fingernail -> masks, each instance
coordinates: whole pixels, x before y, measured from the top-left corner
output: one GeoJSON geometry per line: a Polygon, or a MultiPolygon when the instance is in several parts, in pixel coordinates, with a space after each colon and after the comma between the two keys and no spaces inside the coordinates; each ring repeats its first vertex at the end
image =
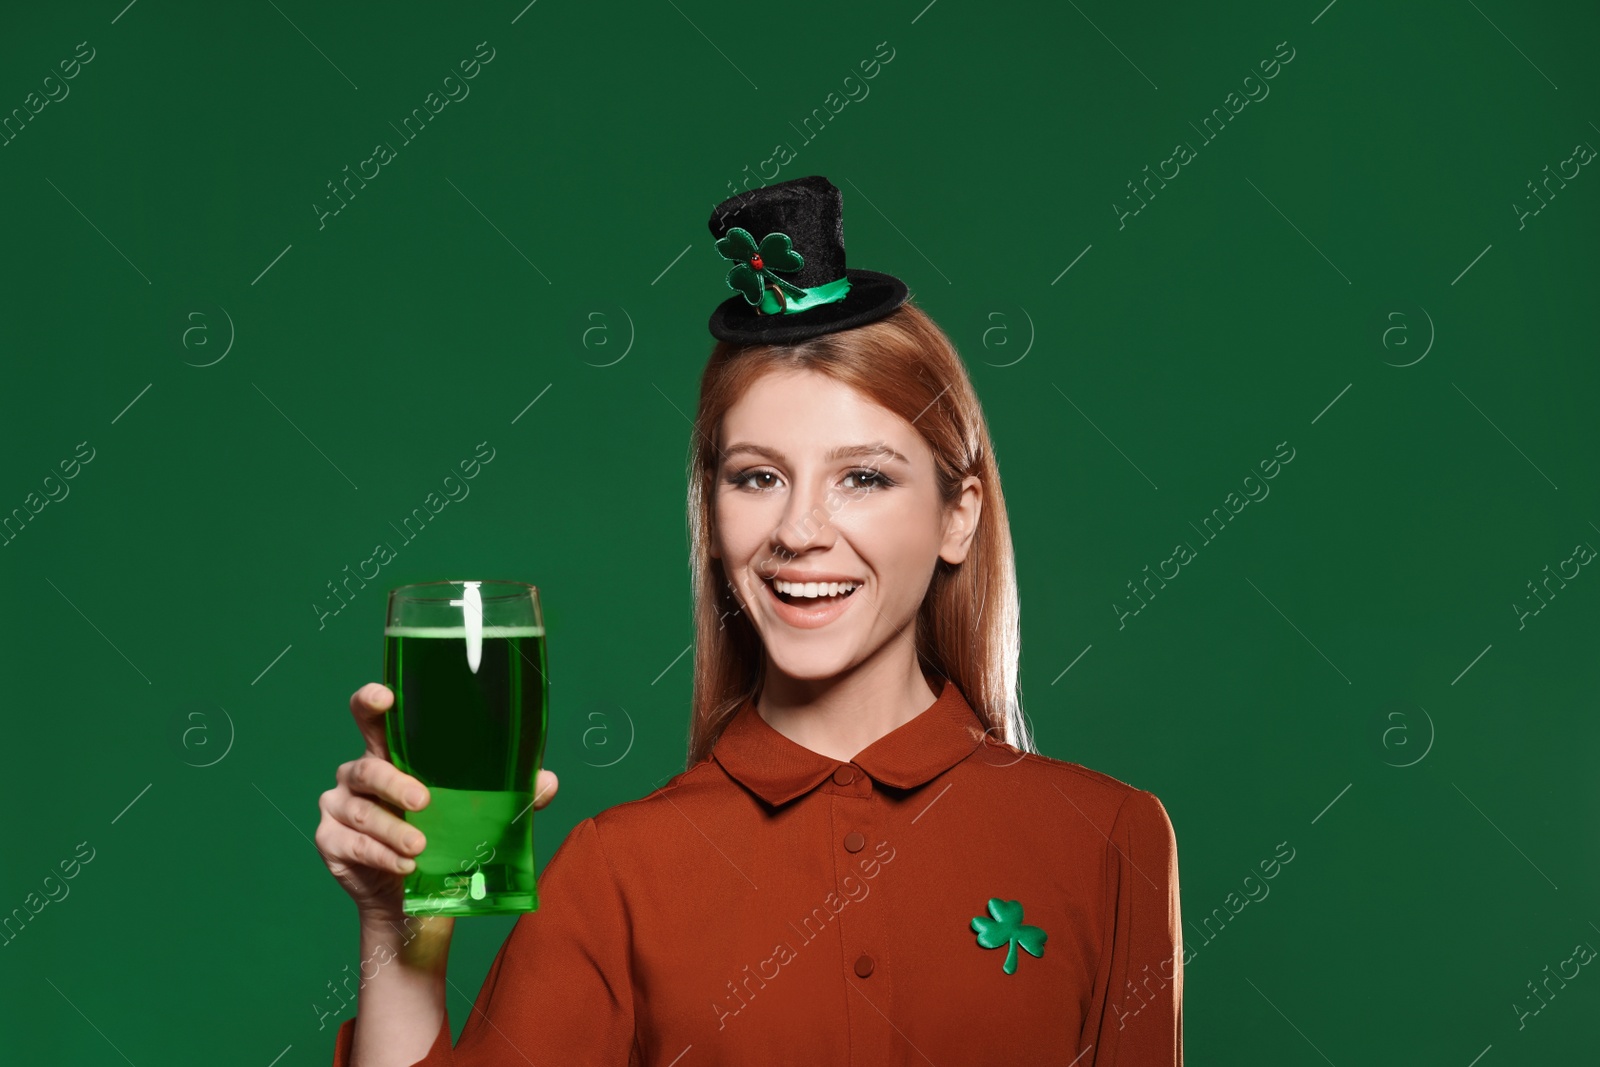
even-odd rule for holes
{"type": "Polygon", "coordinates": [[[408,793],[406,798],[409,808],[418,809],[422,807],[425,801],[424,793],[420,790],[413,789],[408,793]]]}
{"type": "Polygon", "coordinates": [[[399,861],[398,865],[403,873],[409,873],[415,869],[416,865],[414,861],[408,858],[402,857],[399,861]]]}
{"type": "Polygon", "coordinates": [[[413,834],[407,837],[404,843],[406,848],[411,851],[420,851],[422,844],[422,839],[420,835],[413,834]]]}

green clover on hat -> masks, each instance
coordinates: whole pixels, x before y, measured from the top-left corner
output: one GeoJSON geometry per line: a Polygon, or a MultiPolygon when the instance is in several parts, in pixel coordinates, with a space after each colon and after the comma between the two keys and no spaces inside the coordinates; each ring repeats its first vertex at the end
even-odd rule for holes
{"type": "Polygon", "coordinates": [[[760,304],[763,292],[769,284],[802,298],[807,292],[771,272],[777,271],[792,272],[801,269],[804,261],[800,254],[794,251],[790,237],[782,232],[770,232],[758,244],[749,232],[739,227],[731,227],[725,236],[714,243],[719,255],[735,262],[726,278],[728,286],[741,293],[751,305],[760,304]]]}

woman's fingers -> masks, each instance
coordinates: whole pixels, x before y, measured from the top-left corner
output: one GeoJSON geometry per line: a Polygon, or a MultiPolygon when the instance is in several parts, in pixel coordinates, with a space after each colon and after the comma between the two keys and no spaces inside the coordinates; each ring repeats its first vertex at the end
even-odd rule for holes
{"type": "Polygon", "coordinates": [[[336,772],[336,781],[353,793],[373,796],[399,809],[418,810],[426,806],[429,801],[429,791],[418,779],[401,771],[385,758],[368,755],[341,765],[336,772]]]}
{"type": "MultiPolygon", "coordinates": [[[[421,852],[426,845],[425,836],[418,830],[369,797],[336,788],[322,794],[321,806],[324,813],[360,834],[373,838],[394,855],[411,857],[421,852]]],[[[391,866],[386,862],[380,866],[391,866]]]]}
{"type": "Polygon", "coordinates": [[[555,773],[549,770],[541,769],[538,773],[535,792],[534,805],[535,810],[541,809],[546,806],[555,795],[559,787],[559,781],[555,773]]]}
{"type": "Polygon", "coordinates": [[[373,682],[365,685],[352,694],[350,701],[351,712],[365,740],[367,754],[387,759],[389,755],[384,717],[394,704],[394,695],[388,688],[380,683],[373,682]]]}
{"type": "Polygon", "coordinates": [[[315,844],[335,874],[339,874],[338,866],[350,864],[398,874],[409,874],[415,867],[415,861],[399,854],[375,838],[352,828],[330,815],[324,818],[315,833],[315,844]]]}

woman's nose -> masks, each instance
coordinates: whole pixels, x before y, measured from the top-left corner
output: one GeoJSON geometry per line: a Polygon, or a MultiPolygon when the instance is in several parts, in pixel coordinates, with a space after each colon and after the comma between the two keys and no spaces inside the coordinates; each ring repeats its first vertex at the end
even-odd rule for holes
{"type": "Polygon", "coordinates": [[[779,524],[772,537],[774,544],[792,554],[819,544],[830,544],[834,533],[832,522],[834,510],[832,498],[824,491],[817,489],[797,489],[790,493],[779,524]]]}

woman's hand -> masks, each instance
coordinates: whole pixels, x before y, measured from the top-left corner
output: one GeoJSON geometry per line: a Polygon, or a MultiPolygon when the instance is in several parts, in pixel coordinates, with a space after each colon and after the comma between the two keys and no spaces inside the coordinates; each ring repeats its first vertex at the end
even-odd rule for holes
{"type": "MultiPolygon", "coordinates": [[[[382,918],[403,919],[403,877],[416,867],[413,858],[426,847],[425,835],[402,819],[400,812],[421,810],[429,801],[428,790],[418,779],[401,771],[390,760],[383,717],[395,702],[392,692],[380,683],[367,683],[352,695],[349,706],[367,746],[362,756],[337,767],[336,785],[318,798],[322,816],[314,841],[332,875],[357,904],[358,912],[382,918]]],[[[541,769],[536,784],[534,808],[543,808],[557,792],[558,780],[553,772],[541,769]]]]}

